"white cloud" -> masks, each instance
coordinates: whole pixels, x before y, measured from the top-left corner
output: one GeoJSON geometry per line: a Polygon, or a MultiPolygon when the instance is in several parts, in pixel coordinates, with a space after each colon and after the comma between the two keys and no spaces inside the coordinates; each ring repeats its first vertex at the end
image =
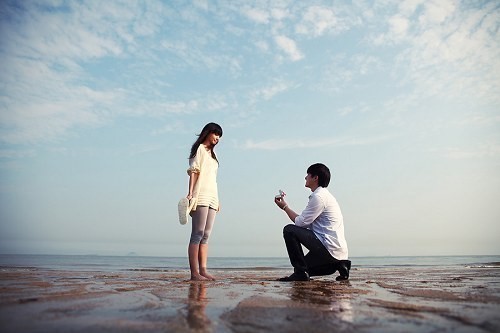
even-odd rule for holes
{"type": "Polygon", "coordinates": [[[371,55],[365,54],[358,54],[353,56],[350,62],[357,73],[361,75],[365,75],[370,73],[372,71],[377,70],[382,67],[381,60],[377,57],[371,55]]]}
{"type": "Polygon", "coordinates": [[[158,151],[162,148],[161,145],[157,144],[150,144],[148,145],[134,145],[130,147],[129,148],[129,152],[128,152],[130,156],[134,156],[141,155],[158,151]]]}
{"type": "Polygon", "coordinates": [[[244,8],[242,11],[244,15],[250,19],[251,20],[257,23],[265,24],[269,23],[269,13],[266,11],[260,9],[254,8],[244,8]]]}
{"type": "Polygon", "coordinates": [[[464,126],[469,126],[472,124],[483,127],[486,126],[495,126],[500,123],[500,115],[492,115],[476,114],[472,115],[474,116],[470,116],[463,119],[458,122],[459,125],[464,126]]]}
{"type": "Polygon", "coordinates": [[[349,56],[343,54],[332,57],[325,65],[322,72],[318,76],[314,89],[320,91],[337,93],[344,90],[352,88],[353,85],[359,84],[359,79],[363,79],[363,76],[378,72],[383,66],[382,60],[375,56],[360,53],[349,56]]]}
{"type": "Polygon", "coordinates": [[[390,30],[389,34],[393,36],[394,39],[398,40],[403,38],[406,37],[407,32],[409,27],[409,20],[399,15],[395,15],[389,19],[390,30]]]}
{"type": "Polygon", "coordinates": [[[194,0],[194,2],[193,2],[195,6],[202,9],[208,12],[209,6],[208,0],[194,0]]]}
{"type": "MultiPolygon", "coordinates": [[[[322,6],[316,5],[310,6],[301,11],[301,20],[295,25],[295,30],[298,34],[302,34],[312,38],[318,37],[329,34],[332,35],[336,35],[348,30],[352,27],[361,24],[360,15],[355,13],[352,9],[354,8],[341,3],[330,6],[322,6]]],[[[371,9],[364,6],[362,12],[365,16],[371,9]]]]}
{"type": "MultiPolygon", "coordinates": [[[[45,2],[43,8],[28,2],[17,11],[7,7],[4,15],[12,16],[10,20],[1,20],[2,30],[0,61],[0,83],[4,88],[0,100],[0,141],[11,143],[30,143],[57,139],[64,136],[76,127],[99,126],[118,116],[127,115],[161,116],[170,113],[189,113],[198,111],[198,99],[164,93],[173,86],[167,81],[170,77],[160,72],[183,67],[209,69],[223,68],[236,76],[241,70],[240,59],[223,54],[219,54],[215,48],[208,48],[213,37],[209,30],[198,36],[187,28],[177,39],[149,44],[149,36],[157,33],[165,20],[171,18],[172,12],[160,3],[95,3],[91,2],[62,4],[65,10],[41,10],[52,5],[45,2]],[[175,56],[163,57],[166,49],[175,56]],[[206,49],[215,50],[209,53],[206,49]],[[110,60],[109,66],[104,64],[110,60]]],[[[225,104],[221,99],[202,98],[210,110],[218,110],[225,104]]]]}
{"type": "Polygon", "coordinates": [[[144,115],[160,117],[166,114],[188,114],[196,112],[199,108],[201,103],[195,99],[190,100],[182,101],[149,102],[145,102],[140,106],[136,109],[131,109],[130,113],[133,113],[137,116],[144,115]]]}
{"type": "MultiPolygon", "coordinates": [[[[382,61],[388,61],[398,82],[415,96],[441,95],[451,99],[468,95],[484,103],[500,103],[498,88],[500,84],[500,48],[496,35],[498,28],[498,11],[493,2],[467,9],[454,1],[405,1],[364,8],[360,6],[311,6],[301,3],[267,5],[260,3],[251,8],[228,3],[211,8],[206,1],[199,0],[192,6],[173,7],[161,2],[130,3],[108,2],[63,3],[66,11],[45,11],[31,2],[24,3],[24,11],[1,14],[13,16],[13,20],[2,20],[0,64],[2,92],[0,99],[0,140],[9,143],[57,138],[80,126],[97,126],[121,115],[162,117],[169,113],[188,114],[202,110],[216,111],[235,106],[242,97],[249,105],[240,104],[241,108],[249,111],[257,98],[266,101],[291,88],[290,82],[272,81],[282,71],[308,79],[318,90],[331,93],[358,84],[363,77],[383,68],[382,61]],[[361,16],[367,28],[376,31],[383,25],[385,30],[378,40],[381,44],[390,43],[392,48],[366,49],[367,55],[356,55],[350,48],[325,46],[325,65],[306,63],[300,74],[283,67],[289,64],[281,62],[267,67],[272,49],[292,61],[304,59],[311,41],[298,45],[297,40],[325,36],[324,41],[336,42],[334,35],[360,23],[361,16]],[[189,81],[204,77],[219,76],[220,69],[233,76],[259,77],[260,82],[275,82],[241,97],[230,88],[214,98],[208,93],[193,94],[197,88],[190,90],[189,81]],[[252,21],[244,20],[235,13],[242,13],[252,21]],[[315,82],[306,75],[315,75],[315,82]],[[116,72],[107,72],[111,68],[116,72]]],[[[411,96],[394,96],[394,101],[417,100],[411,96]]],[[[255,85],[250,83],[240,91],[255,85]]],[[[289,81],[301,82],[294,77],[289,81]]]]}
{"type": "Polygon", "coordinates": [[[279,48],[286,53],[289,58],[293,61],[297,61],[302,59],[305,57],[302,53],[298,48],[294,40],[282,35],[278,35],[280,36],[275,36],[275,41],[279,48]]]}
{"type": "Polygon", "coordinates": [[[473,149],[455,148],[449,148],[444,150],[444,154],[447,158],[452,159],[460,160],[469,159],[492,158],[500,158],[500,145],[496,144],[483,144],[473,149]]]}
{"type": "Polygon", "coordinates": [[[0,132],[0,140],[9,143],[37,142],[56,139],[67,134],[69,129],[81,126],[95,126],[106,122],[115,111],[110,111],[123,103],[125,90],[115,87],[106,88],[94,86],[99,83],[84,69],[83,64],[108,57],[120,58],[124,53],[128,43],[133,43],[136,36],[143,36],[154,32],[163,19],[157,6],[146,4],[142,7],[138,5],[123,6],[117,3],[77,3],[61,4],[44,2],[42,7],[29,2],[16,9],[7,6],[3,15],[9,15],[11,20],[2,20],[2,30],[0,68],[3,74],[0,82],[4,87],[1,98],[0,120],[3,126],[0,132]],[[144,17],[142,25],[134,24],[133,18],[141,13],[144,17]],[[40,10],[47,7],[63,5],[65,10],[40,10]]]}
{"type": "Polygon", "coordinates": [[[391,138],[388,136],[380,136],[382,137],[362,138],[342,138],[338,139],[334,138],[312,138],[307,140],[299,139],[270,139],[256,142],[252,140],[248,140],[243,143],[241,147],[242,149],[253,150],[277,150],[300,149],[326,147],[353,146],[378,144],[391,138]]]}
{"type": "Polygon", "coordinates": [[[16,159],[28,157],[32,157],[36,155],[35,151],[31,149],[29,150],[22,150],[4,149],[0,149],[0,159],[4,158],[5,159],[10,159],[14,158],[16,159]]]}
{"type": "Polygon", "coordinates": [[[311,35],[315,36],[320,36],[329,30],[335,27],[338,23],[336,18],[332,9],[325,7],[317,6],[313,6],[306,9],[301,22],[297,25],[296,29],[297,33],[311,35]]]}
{"type": "Polygon", "coordinates": [[[413,32],[417,33],[428,30],[433,30],[444,22],[453,18],[456,13],[456,7],[453,1],[449,0],[437,1],[431,1],[412,0],[400,2],[398,9],[399,11],[387,19],[387,32],[380,35],[375,39],[376,44],[394,43],[405,42],[407,36],[410,40],[415,36],[408,36],[410,28],[413,28],[413,32]],[[419,14],[418,18],[413,17],[417,12],[419,14]],[[422,9],[420,13],[417,9],[422,9]]]}
{"type": "Polygon", "coordinates": [[[400,14],[406,16],[411,16],[416,10],[419,6],[427,0],[402,0],[404,1],[400,1],[398,5],[400,14]]]}
{"type": "Polygon", "coordinates": [[[275,96],[276,95],[289,89],[292,87],[292,84],[282,81],[278,81],[271,85],[261,89],[253,93],[252,95],[258,98],[261,98],[265,100],[269,100],[275,96]]]}
{"type": "Polygon", "coordinates": [[[373,40],[376,45],[395,44],[400,48],[393,70],[393,75],[400,78],[400,83],[412,88],[412,93],[422,98],[433,96],[439,96],[453,100],[467,97],[476,99],[479,104],[500,103],[498,88],[500,84],[500,45],[496,40],[496,31],[498,27],[498,12],[493,3],[487,3],[478,7],[468,7],[452,1],[412,1],[404,6],[400,6],[400,11],[389,19],[386,32],[373,40]]]}
{"type": "Polygon", "coordinates": [[[455,1],[451,0],[441,0],[437,1],[433,0],[434,1],[427,1],[423,3],[424,7],[424,12],[419,18],[420,23],[424,25],[431,24],[440,24],[442,23],[453,15],[456,9],[455,1]]]}
{"type": "Polygon", "coordinates": [[[6,85],[1,98],[2,108],[0,114],[0,121],[3,125],[0,131],[0,140],[9,143],[30,143],[55,139],[60,136],[66,134],[68,129],[77,126],[95,126],[101,124],[107,120],[111,114],[111,106],[120,101],[123,96],[121,90],[95,90],[83,85],[70,84],[79,78],[81,73],[76,70],[70,74],[65,71],[61,71],[35,59],[15,58],[8,58],[4,71],[2,83],[6,85]]]}
{"type": "Polygon", "coordinates": [[[0,132],[2,141],[13,143],[31,143],[42,141],[53,140],[66,134],[69,128],[80,126],[94,126],[102,124],[107,118],[105,113],[95,112],[96,105],[101,105],[100,109],[114,99],[113,93],[109,94],[95,91],[85,91],[85,89],[68,89],[63,92],[65,99],[61,98],[51,101],[39,98],[33,98],[29,101],[8,107],[9,111],[1,114],[1,123],[9,129],[0,132]]]}
{"type": "Polygon", "coordinates": [[[272,9],[271,10],[271,15],[273,19],[280,21],[290,16],[289,12],[285,9],[281,8],[274,8],[272,9]]]}
{"type": "Polygon", "coordinates": [[[179,133],[184,131],[184,125],[179,121],[173,121],[175,122],[170,122],[166,124],[162,127],[151,132],[153,136],[161,135],[166,133],[170,133],[174,132],[175,133],[179,133]]]}
{"type": "Polygon", "coordinates": [[[267,42],[263,40],[261,40],[256,42],[255,41],[255,46],[263,52],[268,52],[269,50],[269,46],[267,42]]]}

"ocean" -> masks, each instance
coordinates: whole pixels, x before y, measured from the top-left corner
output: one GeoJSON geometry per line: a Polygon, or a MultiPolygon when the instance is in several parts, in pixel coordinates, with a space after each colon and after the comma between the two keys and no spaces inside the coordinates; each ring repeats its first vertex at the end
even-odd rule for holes
{"type": "MultiPolygon", "coordinates": [[[[39,268],[56,270],[97,271],[174,271],[188,269],[187,257],[102,256],[96,255],[0,255],[0,269],[16,267],[21,268],[39,268]]],[[[490,255],[486,256],[398,256],[376,257],[351,257],[352,267],[365,268],[402,267],[449,266],[478,267],[498,267],[500,263],[500,255],[490,255]]],[[[288,258],[252,257],[210,257],[208,263],[210,269],[227,270],[285,270],[291,267],[288,258]]]]}

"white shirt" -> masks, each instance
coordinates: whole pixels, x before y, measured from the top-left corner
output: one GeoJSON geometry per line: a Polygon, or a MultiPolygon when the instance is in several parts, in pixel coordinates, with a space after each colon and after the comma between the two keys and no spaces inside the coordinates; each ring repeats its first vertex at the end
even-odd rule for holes
{"type": "Polygon", "coordinates": [[[316,236],[322,243],[334,258],[338,260],[346,260],[348,257],[348,252],[347,243],[344,234],[344,230],[343,217],[338,203],[335,198],[326,188],[318,187],[309,197],[309,201],[306,207],[300,215],[296,217],[294,222],[296,226],[307,228],[313,231],[316,236]]]}
{"type": "Polygon", "coordinates": [[[196,210],[196,206],[208,206],[217,210],[219,206],[218,190],[217,185],[217,179],[218,163],[207,150],[203,144],[200,144],[194,157],[189,160],[189,168],[187,171],[188,175],[191,173],[199,173],[198,178],[193,190],[193,197],[196,201],[193,210],[196,210]]]}

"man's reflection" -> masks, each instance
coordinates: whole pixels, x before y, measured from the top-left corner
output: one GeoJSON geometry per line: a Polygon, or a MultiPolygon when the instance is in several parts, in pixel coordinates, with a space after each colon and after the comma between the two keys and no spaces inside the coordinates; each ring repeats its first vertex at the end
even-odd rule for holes
{"type": "Polygon", "coordinates": [[[350,297],[351,297],[350,293],[345,291],[344,288],[349,288],[351,283],[335,283],[318,281],[315,283],[297,284],[293,284],[291,290],[290,297],[292,300],[315,305],[326,308],[336,314],[337,318],[343,321],[352,323],[353,319],[353,311],[350,297]]]}
{"type": "Polygon", "coordinates": [[[187,309],[187,322],[190,328],[195,329],[201,332],[207,332],[211,331],[211,323],[210,319],[206,316],[205,312],[205,308],[209,300],[206,297],[206,287],[204,283],[196,282],[192,282],[189,289],[187,309]]]}

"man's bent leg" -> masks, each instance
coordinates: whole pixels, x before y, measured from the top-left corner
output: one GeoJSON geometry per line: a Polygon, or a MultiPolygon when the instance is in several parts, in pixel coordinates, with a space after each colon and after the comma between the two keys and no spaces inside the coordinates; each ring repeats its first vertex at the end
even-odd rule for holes
{"type": "Polygon", "coordinates": [[[298,234],[301,234],[304,229],[291,224],[284,226],[283,235],[285,242],[290,262],[294,268],[294,272],[302,273],[307,270],[307,266],[304,257],[304,255],[300,240],[299,239],[298,234]]]}
{"type": "Polygon", "coordinates": [[[323,245],[311,230],[303,228],[290,224],[283,228],[283,233],[289,257],[291,263],[296,273],[303,273],[308,271],[308,262],[314,257],[314,259],[318,258],[320,261],[316,264],[328,263],[327,259],[331,257],[326,249],[323,245]],[[309,250],[308,254],[305,258],[301,244],[309,250]]]}
{"type": "Polygon", "coordinates": [[[308,272],[310,276],[318,276],[329,275],[333,274],[337,270],[336,265],[337,260],[333,257],[331,255],[327,249],[321,244],[323,246],[319,247],[319,246],[312,250],[305,256],[305,260],[308,268],[308,272]]]}
{"type": "Polygon", "coordinates": [[[349,272],[351,268],[351,260],[338,260],[332,257],[331,258],[331,262],[329,259],[327,264],[324,260],[323,263],[319,263],[321,259],[317,256],[314,256],[310,251],[305,257],[308,268],[308,272],[310,276],[317,276],[330,275],[338,271],[340,275],[335,279],[338,281],[347,280],[349,277],[349,272]]]}
{"type": "Polygon", "coordinates": [[[333,262],[328,258],[322,257],[324,260],[320,260],[321,258],[313,253],[309,252],[305,257],[308,268],[308,272],[310,276],[319,276],[330,275],[336,272],[337,270],[334,258],[331,258],[333,262]]]}

